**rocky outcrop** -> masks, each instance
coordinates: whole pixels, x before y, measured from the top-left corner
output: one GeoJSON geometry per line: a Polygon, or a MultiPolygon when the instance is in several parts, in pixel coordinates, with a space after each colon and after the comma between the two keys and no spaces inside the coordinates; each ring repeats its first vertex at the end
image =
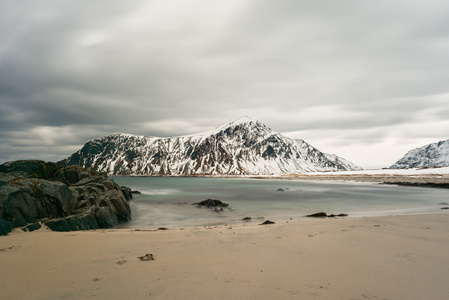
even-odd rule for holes
{"type": "Polygon", "coordinates": [[[329,215],[324,212],[319,212],[312,214],[304,216],[307,217],[320,218],[324,218],[328,217],[330,218],[339,217],[345,217],[349,215],[347,214],[342,214],[344,213],[338,214],[331,214],[329,215]]]}
{"type": "Polygon", "coordinates": [[[8,234],[8,226],[12,228],[23,227],[31,223],[42,222],[51,229],[57,231],[67,231],[115,227],[117,224],[131,220],[131,212],[128,201],[132,196],[130,189],[118,186],[113,180],[108,178],[106,174],[97,172],[92,169],[86,169],[79,166],[63,166],[58,164],[39,161],[18,161],[6,163],[0,166],[0,235],[8,234]]]}
{"type": "Polygon", "coordinates": [[[225,203],[219,200],[215,199],[208,199],[201,201],[197,203],[193,203],[193,205],[208,207],[227,207],[230,205],[227,203],[225,203]]]}
{"type": "Polygon", "coordinates": [[[199,208],[207,208],[211,209],[215,212],[217,213],[224,212],[224,208],[228,208],[229,211],[232,211],[232,208],[230,208],[229,204],[216,199],[207,199],[197,203],[193,203],[192,205],[196,205],[199,208]]]}

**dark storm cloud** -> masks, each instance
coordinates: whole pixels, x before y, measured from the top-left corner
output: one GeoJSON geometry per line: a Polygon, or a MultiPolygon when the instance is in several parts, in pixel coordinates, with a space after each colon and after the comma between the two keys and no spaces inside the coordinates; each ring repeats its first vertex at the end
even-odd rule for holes
{"type": "Polygon", "coordinates": [[[265,123],[273,129],[304,139],[323,150],[341,155],[360,164],[388,164],[406,150],[396,145],[408,146],[449,137],[446,120],[449,109],[449,3],[445,1],[231,1],[221,2],[197,0],[193,1],[37,1],[1,2],[0,10],[0,161],[23,158],[62,159],[81,147],[86,140],[117,132],[162,136],[172,136],[199,132],[212,128],[229,119],[243,115],[248,115],[265,123]],[[387,149],[392,154],[365,158],[362,154],[370,148],[387,149]]]}

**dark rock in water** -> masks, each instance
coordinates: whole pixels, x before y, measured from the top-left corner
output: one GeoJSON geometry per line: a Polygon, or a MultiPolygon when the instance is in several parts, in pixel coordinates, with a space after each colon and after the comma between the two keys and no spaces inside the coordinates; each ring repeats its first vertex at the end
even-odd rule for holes
{"type": "Polygon", "coordinates": [[[449,205],[449,203],[447,202],[443,202],[439,203],[439,205],[449,205]]]}
{"type": "Polygon", "coordinates": [[[28,225],[21,230],[26,231],[27,231],[31,232],[37,230],[41,228],[41,224],[38,222],[28,225]]]}
{"type": "Polygon", "coordinates": [[[193,203],[193,205],[209,207],[227,207],[230,205],[227,203],[225,203],[219,200],[215,199],[207,199],[197,203],[193,203]]]}
{"type": "Polygon", "coordinates": [[[327,217],[331,218],[338,217],[345,217],[349,215],[347,214],[337,214],[339,215],[332,214],[328,215],[324,212],[317,212],[319,213],[309,214],[311,215],[306,215],[306,217],[312,217],[323,218],[327,217]]]}
{"type": "Polygon", "coordinates": [[[250,217],[245,217],[241,220],[246,221],[250,221],[253,219],[250,217]]]}
{"type": "Polygon", "coordinates": [[[133,196],[132,197],[132,192],[130,188],[123,186],[120,187],[120,188],[126,200],[131,200],[133,196]]]}
{"type": "Polygon", "coordinates": [[[449,207],[443,207],[440,209],[449,209],[449,207]]]}
{"type": "Polygon", "coordinates": [[[161,228],[158,228],[158,230],[168,230],[168,228],[163,227],[159,227],[161,228]]]}
{"type": "Polygon", "coordinates": [[[131,191],[132,194],[134,194],[138,195],[143,194],[139,191],[131,191]]]}
{"type": "Polygon", "coordinates": [[[120,187],[112,180],[108,178],[105,174],[96,172],[92,169],[85,169],[78,166],[63,166],[53,163],[46,163],[42,161],[17,161],[0,165],[0,220],[6,229],[5,220],[12,228],[25,226],[30,223],[35,223],[40,220],[52,230],[65,231],[104,228],[109,228],[123,222],[129,221],[131,217],[131,212],[128,201],[132,197],[130,188],[120,187]]]}
{"type": "Polygon", "coordinates": [[[285,190],[281,188],[280,188],[275,191],[284,192],[285,190]]]}
{"type": "Polygon", "coordinates": [[[317,212],[319,213],[309,214],[311,215],[306,215],[306,217],[327,217],[327,214],[324,212],[317,212]]]}
{"type": "Polygon", "coordinates": [[[268,220],[266,220],[266,221],[258,225],[266,225],[275,224],[275,222],[268,220]]]}
{"type": "Polygon", "coordinates": [[[347,214],[342,214],[334,215],[336,214],[331,214],[326,216],[331,218],[336,217],[345,217],[349,215],[347,214]]]}
{"type": "Polygon", "coordinates": [[[13,228],[10,222],[0,219],[0,236],[8,235],[12,230],[13,228]]]}

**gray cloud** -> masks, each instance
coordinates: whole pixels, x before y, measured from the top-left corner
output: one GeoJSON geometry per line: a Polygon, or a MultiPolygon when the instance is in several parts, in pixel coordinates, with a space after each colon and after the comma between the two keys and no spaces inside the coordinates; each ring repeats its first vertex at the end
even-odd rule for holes
{"type": "Polygon", "coordinates": [[[445,1],[381,1],[228,1],[221,3],[202,0],[174,1],[109,1],[105,3],[93,1],[37,1],[2,2],[0,8],[0,162],[14,159],[37,158],[56,160],[64,158],[81,147],[86,140],[117,132],[162,136],[171,136],[195,133],[212,128],[229,119],[243,115],[248,115],[265,123],[273,129],[307,141],[324,151],[335,153],[364,166],[386,166],[395,162],[408,148],[449,138],[449,126],[445,126],[449,108],[449,3],[445,1]]]}

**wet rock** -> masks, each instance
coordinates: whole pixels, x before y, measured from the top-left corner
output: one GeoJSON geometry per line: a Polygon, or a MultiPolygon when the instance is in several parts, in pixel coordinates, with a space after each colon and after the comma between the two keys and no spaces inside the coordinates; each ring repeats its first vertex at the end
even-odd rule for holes
{"type": "Polygon", "coordinates": [[[268,220],[266,220],[266,221],[258,225],[266,225],[275,224],[275,222],[268,220]]]}
{"type": "Polygon", "coordinates": [[[120,187],[120,188],[126,200],[128,200],[128,201],[132,199],[133,195],[133,194],[130,188],[123,186],[120,187]]]}
{"type": "Polygon", "coordinates": [[[333,214],[328,215],[324,212],[317,212],[319,213],[310,214],[305,216],[308,217],[323,218],[327,217],[331,218],[338,217],[344,217],[348,216],[348,214],[344,214],[342,213],[337,215],[333,214]]]}
{"type": "Polygon", "coordinates": [[[193,203],[193,205],[196,205],[202,207],[202,206],[210,208],[211,207],[229,207],[229,204],[216,199],[207,199],[197,203],[193,203]]]}
{"type": "Polygon", "coordinates": [[[443,207],[440,209],[445,209],[443,210],[449,209],[449,207],[443,207]]]}
{"type": "Polygon", "coordinates": [[[246,221],[250,221],[253,219],[250,217],[245,217],[241,220],[246,221]]]}
{"type": "Polygon", "coordinates": [[[324,212],[317,212],[319,213],[309,214],[311,215],[306,215],[306,217],[313,217],[320,218],[327,217],[327,214],[324,212]]]}
{"type": "Polygon", "coordinates": [[[280,188],[275,191],[281,192],[285,192],[285,190],[281,188],[280,188]]]}

